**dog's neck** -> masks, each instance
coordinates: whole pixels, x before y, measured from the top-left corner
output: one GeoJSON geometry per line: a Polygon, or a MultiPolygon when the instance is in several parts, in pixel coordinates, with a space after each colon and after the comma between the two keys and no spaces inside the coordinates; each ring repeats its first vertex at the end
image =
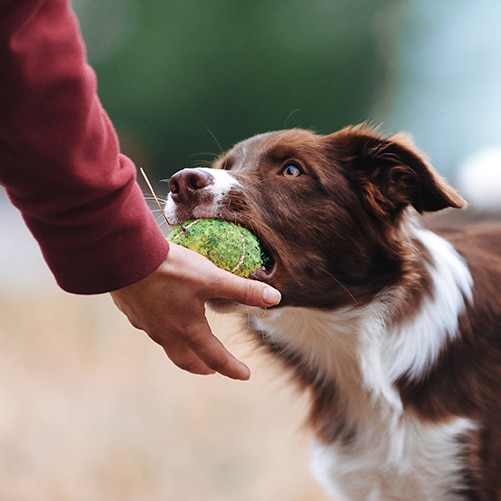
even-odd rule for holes
{"type": "Polygon", "coordinates": [[[472,278],[463,260],[449,243],[434,233],[413,224],[408,227],[413,240],[419,243],[428,255],[423,270],[430,289],[417,299],[413,289],[413,281],[404,279],[399,285],[380,292],[371,303],[360,306],[355,305],[332,311],[317,310],[308,308],[288,307],[269,311],[253,318],[253,328],[262,335],[265,343],[292,367],[296,376],[302,384],[313,391],[312,425],[322,439],[329,441],[342,435],[347,438],[354,430],[364,428],[365,420],[377,418],[391,426],[401,418],[403,406],[396,383],[401,378],[418,380],[426,376],[446,344],[457,335],[458,317],[471,297],[472,278]],[[416,304],[408,305],[412,297],[416,304]]]}

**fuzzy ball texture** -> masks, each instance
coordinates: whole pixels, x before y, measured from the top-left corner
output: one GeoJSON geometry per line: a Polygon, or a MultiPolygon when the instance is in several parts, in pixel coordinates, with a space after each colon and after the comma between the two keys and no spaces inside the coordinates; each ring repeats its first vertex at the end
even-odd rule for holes
{"type": "Polygon", "coordinates": [[[241,225],[218,219],[199,219],[195,220],[189,220],[174,226],[167,240],[192,250],[206,257],[220,268],[242,277],[247,277],[263,265],[263,253],[259,240],[246,228],[241,225]]]}

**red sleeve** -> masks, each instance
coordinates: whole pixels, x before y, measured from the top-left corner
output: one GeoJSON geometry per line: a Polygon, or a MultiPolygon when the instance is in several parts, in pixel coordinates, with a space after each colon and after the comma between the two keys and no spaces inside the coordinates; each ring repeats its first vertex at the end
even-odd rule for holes
{"type": "Polygon", "coordinates": [[[45,259],[62,288],[71,292],[87,294],[110,291],[138,281],[156,269],[168,253],[168,245],[148,207],[137,183],[135,165],[120,153],[115,131],[97,96],[95,75],[86,62],[85,49],[75,17],[66,0],[0,0],[0,184],[4,185],[12,202],[21,211],[26,223],[39,243],[45,259]]]}

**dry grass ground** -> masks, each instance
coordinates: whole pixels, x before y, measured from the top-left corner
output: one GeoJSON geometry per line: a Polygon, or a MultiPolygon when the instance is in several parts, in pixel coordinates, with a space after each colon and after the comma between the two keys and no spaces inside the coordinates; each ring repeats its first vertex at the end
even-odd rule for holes
{"type": "MultiPolygon", "coordinates": [[[[33,283],[20,284],[0,273],[0,501],[90,501],[108,500],[135,501],[309,501],[326,499],[310,476],[308,468],[308,434],[300,429],[305,407],[277,371],[271,359],[255,354],[232,317],[212,319],[216,329],[238,355],[248,362],[254,372],[251,381],[244,383],[231,381],[219,376],[203,377],[189,375],[172,366],[161,350],[142,333],[132,328],[107,297],[78,297],[63,293],[49,280],[33,277],[33,283]]],[[[15,257],[2,252],[0,268],[15,270],[15,257]]],[[[0,228],[0,246],[13,236],[0,228]]]]}
{"type": "MultiPolygon", "coordinates": [[[[324,499],[307,472],[307,434],[301,431],[303,407],[280,378],[277,383],[275,370],[267,366],[268,360],[245,356],[255,374],[248,383],[233,382],[219,377],[197,377],[182,372],[171,366],[159,348],[127,324],[106,298],[76,298],[53,292],[49,295],[20,298],[0,297],[0,344],[0,499],[5,500],[205,500],[294,501],[324,499]]],[[[226,320],[218,327],[224,331],[235,327],[226,320]]]]}

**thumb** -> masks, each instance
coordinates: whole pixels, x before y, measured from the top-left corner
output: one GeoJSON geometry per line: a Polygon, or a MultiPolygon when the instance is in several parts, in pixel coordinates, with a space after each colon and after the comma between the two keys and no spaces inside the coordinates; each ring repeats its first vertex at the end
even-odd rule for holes
{"type": "Polygon", "coordinates": [[[265,308],[277,305],[281,300],[281,293],[276,289],[265,283],[246,278],[242,278],[225,271],[217,269],[221,272],[221,278],[218,282],[219,286],[211,291],[219,298],[237,302],[245,305],[265,308]]]}

